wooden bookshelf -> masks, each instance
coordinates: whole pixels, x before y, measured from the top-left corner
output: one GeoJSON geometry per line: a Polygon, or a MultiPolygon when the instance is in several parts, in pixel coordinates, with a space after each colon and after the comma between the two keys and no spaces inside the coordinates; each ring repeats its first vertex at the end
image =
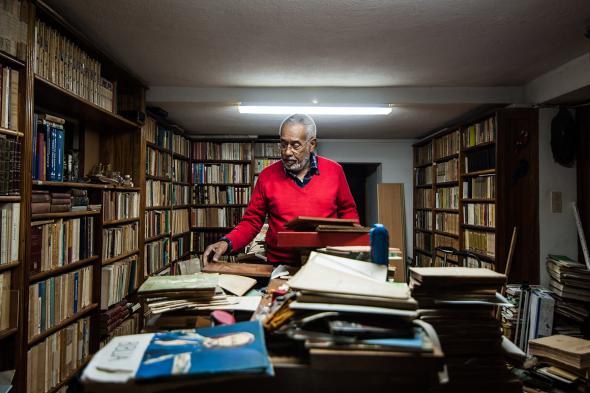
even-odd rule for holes
{"type": "Polygon", "coordinates": [[[140,218],[138,217],[134,217],[132,218],[121,219],[117,220],[103,221],[102,226],[105,227],[121,225],[136,222],[140,220],[140,218]]]}
{"type": "Polygon", "coordinates": [[[30,218],[34,221],[36,220],[51,219],[61,219],[74,218],[81,217],[92,216],[100,214],[100,211],[69,211],[71,212],[47,213],[32,214],[30,218]]]}
{"type": "Polygon", "coordinates": [[[96,254],[95,256],[70,263],[63,266],[31,275],[28,283],[32,284],[50,277],[56,276],[73,271],[91,264],[100,258],[96,254]]]}
{"type": "Polygon", "coordinates": [[[28,343],[29,347],[31,347],[41,342],[46,338],[67,326],[76,321],[80,319],[89,315],[90,313],[98,308],[98,303],[94,303],[89,306],[79,311],[71,317],[65,319],[54,326],[37,335],[30,339],[28,343]]]}
{"type": "Polygon", "coordinates": [[[0,265],[0,272],[13,269],[21,267],[20,266],[20,262],[18,261],[14,262],[13,262],[0,265]]]}
{"type": "MultiPolygon", "coordinates": [[[[433,164],[433,183],[431,187],[416,184],[416,175],[414,179],[414,221],[431,211],[431,233],[415,226],[414,239],[432,233],[432,251],[415,246],[415,261],[423,255],[433,259],[435,265],[440,262],[434,252],[436,246],[435,237],[439,236],[441,240],[456,239],[460,249],[470,251],[499,272],[504,272],[513,227],[519,228],[519,236],[514,255],[515,260],[524,261],[518,267],[512,266],[508,282],[538,283],[539,277],[538,255],[539,251],[538,222],[538,115],[536,109],[516,108],[492,110],[423,139],[414,145],[414,173],[433,164]],[[436,208],[433,201],[433,209],[416,206],[418,194],[430,189],[434,200],[439,189],[458,186],[458,209],[436,208]],[[467,233],[474,233],[478,239],[493,239],[495,257],[467,246],[467,233]],[[458,180],[438,182],[436,168],[440,165],[445,165],[457,158],[458,180]],[[452,214],[458,216],[458,234],[437,228],[438,214],[452,214]],[[495,225],[471,225],[466,222],[478,222],[477,216],[467,218],[466,214],[474,214],[476,210],[482,219],[493,211],[495,225]],[[529,166],[528,172],[515,182],[513,174],[521,161],[526,161],[529,166]],[[527,143],[517,149],[518,142],[524,133],[526,133],[527,143]],[[483,194],[469,194],[470,187],[474,191],[476,183],[483,194]],[[477,162],[482,156],[494,158],[492,162],[477,162]],[[491,195],[484,193],[490,186],[495,193],[491,195]],[[468,158],[470,162],[470,171],[465,170],[468,158]],[[432,146],[430,155],[426,154],[428,146],[432,146]]],[[[443,216],[439,220],[451,220],[451,217],[443,216]]],[[[450,225],[457,225],[450,221],[446,221],[450,225]]]]}
{"type": "Polygon", "coordinates": [[[134,249],[136,250],[129,251],[118,255],[111,258],[105,259],[102,262],[102,266],[105,266],[121,260],[137,254],[139,253],[139,249],[134,249]]]}

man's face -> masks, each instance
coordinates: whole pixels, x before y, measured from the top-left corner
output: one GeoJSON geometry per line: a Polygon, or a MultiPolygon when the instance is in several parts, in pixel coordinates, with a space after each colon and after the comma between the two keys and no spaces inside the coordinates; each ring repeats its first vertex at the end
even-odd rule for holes
{"type": "Polygon", "coordinates": [[[281,131],[280,141],[282,162],[287,170],[295,172],[300,171],[306,167],[310,158],[310,153],[314,151],[316,146],[316,142],[315,138],[309,141],[306,140],[305,130],[305,126],[298,124],[285,124],[281,131]]]}

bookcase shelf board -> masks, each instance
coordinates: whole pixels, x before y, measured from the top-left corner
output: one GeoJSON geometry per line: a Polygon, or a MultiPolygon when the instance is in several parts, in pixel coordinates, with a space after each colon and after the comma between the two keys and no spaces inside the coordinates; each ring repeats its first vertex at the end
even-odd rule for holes
{"type": "Polygon", "coordinates": [[[171,238],[174,239],[190,234],[191,231],[190,230],[188,231],[175,234],[173,234],[172,233],[171,238]]]}
{"type": "Polygon", "coordinates": [[[94,303],[79,311],[72,316],[64,320],[52,327],[47,329],[42,333],[37,335],[30,339],[28,343],[29,347],[31,347],[41,342],[46,338],[50,336],[54,333],[73,323],[82,318],[87,316],[98,308],[98,303],[94,303]]]}
{"type": "Polygon", "coordinates": [[[434,234],[438,234],[440,235],[449,237],[458,238],[459,236],[460,235],[441,231],[436,230],[432,232],[436,233],[434,234]]]}
{"type": "Polygon", "coordinates": [[[0,341],[10,337],[14,335],[19,332],[19,329],[17,327],[13,327],[13,328],[6,329],[2,331],[0,331],[0,341]]]}
{"type": "Polygon", "coordinates": [[[135,217],[133,218],[129,218],[117,220],[105,221],[102,224],[103,227],[106,227],[120,225],[134,222],[139,221],[139,217],[135,217]]]}
{"type": "Polygon", "coordinates": [[[458,158],[459,154],[458,153],[454,153],[456,154],[453,154],[438,158],[433,160],[435,164],[436,163],[440,163],[451,160],[451,159],[458,158]]]}
{"type": "Polygon", "coordinates": [[[145,207],[146,212],[147,211],[154,210],[168,210],[172,208],[172,206],[170,205],[167,205],[163,206],[153,206],[145,207]]]}
{"type": "Polygon", "coordinates": [[[21,201],[21,197],[19,196],[0,196],[0,203],[16,202],[20,202],[21,201]]]}
{"type": "Polygon", "coordinates": [[[165,182],[170,182],[173,180],[169,177],[160,176],[156,176],[148,175],[146,173],[146,178],[149,180],[157,180],[165,182]]]}
{"type": "Polygon", "coordinates": [[[146,142],[146,146],[148,146],[148,147],[159,151],[164,153],[171,154],[172,154],[172,150],[158,146],[157,144],[150,142],[146,142]]]}
{"type": "Polygon", "coordinates": [[[426,163],[418,164],[413,167],[415,168],[422,168],[427,167],[432,165],[432,162],[428,162],[426,163]]]}
{"type": "Polygon", "coordinates": [[[147,237],[144,241],[144,243],[147,243],[162,239],[162,238],[169,237],[170,235],[170,233],[164,233],[166,234],[162,234],[148,238],[147,237]]]}
{"type": "Polygon", "coordinates": [[[23,137],[24,135],[22,132],[0,127],[0,134],[8,135],[13,136],[19,137],[23,137]]]}
{"type": "Polygon", "coordinates": [[[139,253],[139,249],[137,249],[116,256],[102,261],[102,266],[105,266],[113,263],[131,256],[135,255],[139,253]]]}
{"type": "Polygon", "coordinates": [[[190,157],[182,155],[177,153],[173,153],[173,158],[179,159],[181,160],[190,161],[190,157]]]}
{"type": "Polygon", "coordinates": [[[495,198],[462,198],[460,199],[462,202],[469,203],[493,203],[496,201],[495,198]]]}
{"type": "Polygon", "coordinates": [[[96,255],[89,258],[70,263],[63,266],[46,271],[41,272],[33,275],[29,278],[29,284],[33,284],[37,282],[45,279],[51,277],[57,276],[86,266],[91,264],[99,258],[96,255]]]}
{"type": "Polygon", "coordinates": [[[67,375],[65,377],[63,380],[56,384],[56,386],[51,389],[46,392],[48,393],[56,393],[60,391],[64,386],[71,382],[71,380],[79,374],[86,366],[90,361],[92,358],[92,356],[89,356],[81,362],[80,366],[79,366],[73,370],[67,375]]]}
{"type": "Polygon", "coordinates": [[[34,221],[36,220],[49,219],[72,218],[97,215],[101,213],[100,211],[72,211],[68,212],[52,213],[46,213],[32,214],[30,218],[34,221]]]}
{"type": "Polygon", "coordinates": [[[171,209],[174,210],[182,209],[186,209],[191,207],[191,205],[177,205],[175,206],[171,206],[171,209]]]}
{"type": "Polygon", "coordinates": [[[462,148],[462,152],[468,152],[483,149],[487,148],[491,148],[495,146],[496,142],[494,141],[489,141],[491,142],[486,142],[478,144],[474,146],[466,147],[462,148]]]}
{"type": "Polygon", "coordinates": [[[437,187],[441,187],[456,186],[458,183],[458,181],[447,181],[445,182],[439,182],[435,183],[436,188],[437,187]]]}
{"type": "Polygon", "coordinates": [[[10,54],[0,50],[0,62],[7,64],[12,67],[19,68],[23,68],[27,65],[23,61],[18,59],[10,54]]]}
{"type": "Polygon", "coordinates": [[[16,262],[13,262],[5,264],[0,264],[0,272],[1,272],[19,267],[20,263],[19,261],[14,261],[16,262]]]}
{"type": "Polygon", "coordinates": [[[484,170],[471,172],[461,174],[462,177],[474,177],[478,176],[491,175],[496,173],[496,170],[494,169],[486,169],[488,170],[484,170]]]}
{"type": "Polygon", "coordinates": [[[481,226],[477,225],[461,224],[461,226],[465,228],[478,230],[491,232],[495,232],[497,230],[493,227],[481,226]]]}

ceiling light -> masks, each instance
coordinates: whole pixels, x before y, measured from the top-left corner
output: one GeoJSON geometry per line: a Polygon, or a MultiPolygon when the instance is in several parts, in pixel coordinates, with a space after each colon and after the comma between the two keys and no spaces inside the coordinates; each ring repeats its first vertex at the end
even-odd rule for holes
{"type": "Polygon", "coordinates": [[[393,110],[388,106],[364,107],[336,106],[269,106],[247,105],[239,105],[238,108],[240,113],[253,114],[264,114],[287,115],[297,113],[302,113],[312,115],[388,115],[393,110]]]}

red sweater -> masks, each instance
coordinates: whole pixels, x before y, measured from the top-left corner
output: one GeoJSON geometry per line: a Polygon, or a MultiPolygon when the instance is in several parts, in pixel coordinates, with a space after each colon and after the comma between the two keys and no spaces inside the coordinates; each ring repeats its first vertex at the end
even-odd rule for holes
{"type": "Polygon", "coordinates": [[[276,162],[261,172],[255,187],[249,204],[240,223],[226,236],[232,243],[232,249],[236,251],[244,248],[258,233],[263,225],[267,214],[269,227],[266,236],[266,254],[268,262],[298,264],[298,256],[294,249],[277,247],[277,232],[285,231],[284,224],[297,216],[305,216],[335,218],[348,218],[359,219],[354,200],[352,196],[342,168],[339,164],[331,160],[317,156],[319,173],[313,176],[307,185],[300,187],[286,173],[281,161],[276,162]]]}

